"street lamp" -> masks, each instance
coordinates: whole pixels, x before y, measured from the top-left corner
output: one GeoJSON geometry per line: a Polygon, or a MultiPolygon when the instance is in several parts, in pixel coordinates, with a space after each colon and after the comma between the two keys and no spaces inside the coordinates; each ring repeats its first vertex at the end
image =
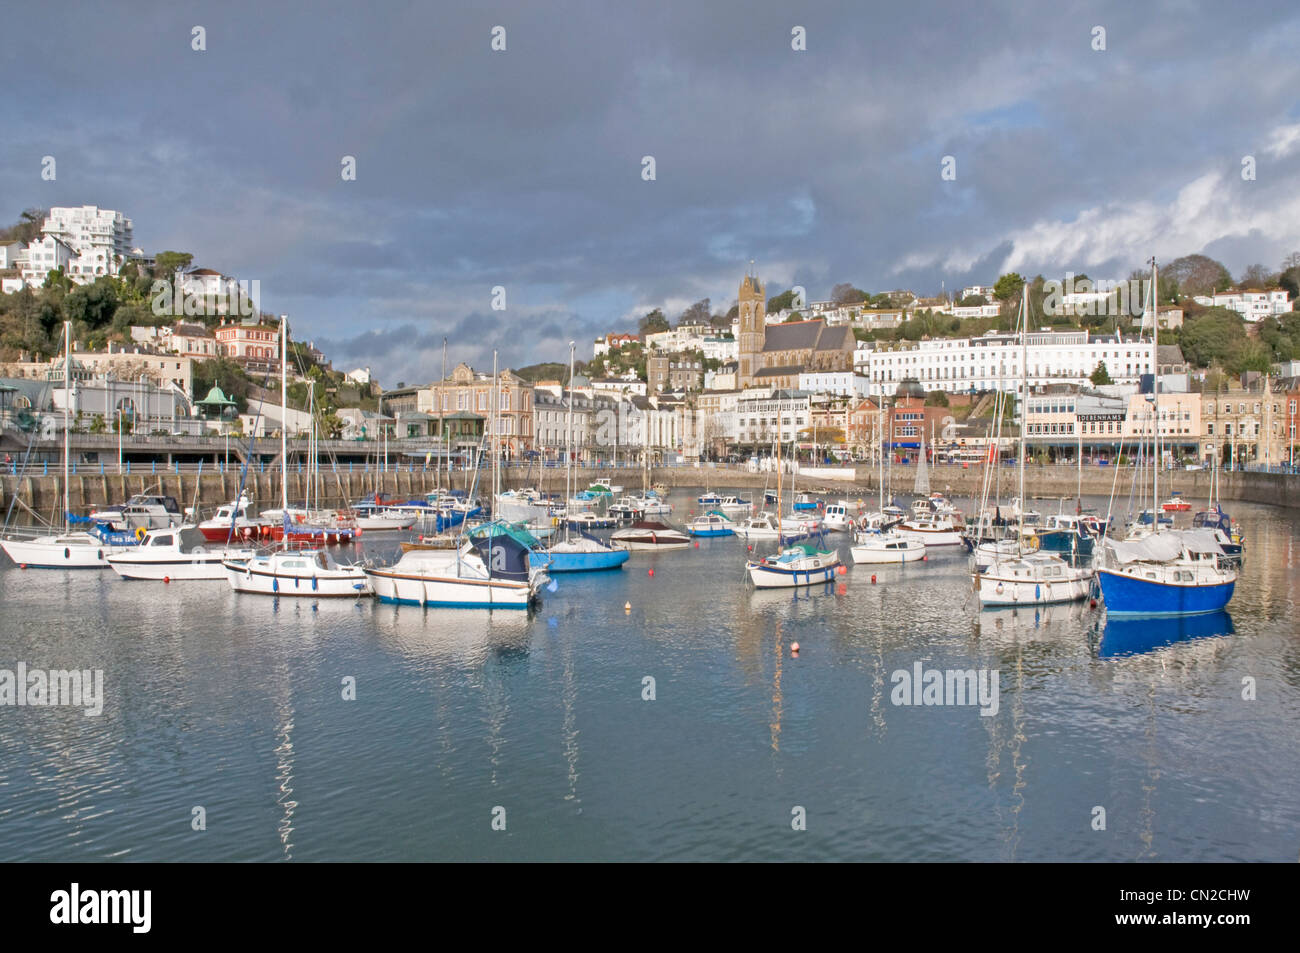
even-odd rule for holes
{"type": "Polygon", "coordinates": [[[118,472],[121,473],[123,469],[123,445],[122,441],[123,427],[123,409],[120,403],[118,409],[119,424],[118,429],[118,472]]]}

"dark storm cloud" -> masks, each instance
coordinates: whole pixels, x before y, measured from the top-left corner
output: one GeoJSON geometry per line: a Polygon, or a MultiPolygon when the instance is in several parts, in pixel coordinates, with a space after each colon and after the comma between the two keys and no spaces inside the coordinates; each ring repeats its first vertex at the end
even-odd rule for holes
{"type": "MultiPolygon", "coordinates": [[[[286,5],[233,3],[64,8],[58,22],[94,22],[94,30],[59,30],[58,69],[26,69],[1,108],[0,191],[9,218],[28,205],[95,203],[131,214],[142,247],[193,250],[199,263],[260,281],[267,308],[292,313],[299,334],[325,343],[339,365],[370,364],[385,382],[427,378],[446,334],[459,358],[489,365],[495,347],[503,365],[565,359],[570,338],[585,357],[596,332],[629,327],[639,312],[706,296],[725,309],[750,257],[774,291],[797,280],[816,298],[844,279],[871,290],[908,286],[921,293],[994,279],[1000,270],[1125,274],[1150,253],[1166,257],[1214,248],[1235,271],[1300,246],[1292,191],[1300,143],[1292,143],[1300,21],[1294,3],[1214,4],[1206,2],[926,5],[699,3],[636,4],[504,3],[483,9],[381,4],[286,5]],[[1242,155],[1258,155],[1259,179],[1245,184],[1237,173],[1242,155]],[[57,182],[39,180],[40,156],[59,159],[57,182]],[[490,29],[506,27],[507,52],[489,51],[490,29]],[[957,182],[939,180],[942,156],[957,158],[957,182]],[[357,157],[357,181],[340,180],[341,156],[357,157]],[[490,311],[492,286],[507,288],[507,311],[490,311]],[[207,52],[190,50],[193,25],[207,28],[207,52]],[[657,181],[641,181],[641,156],[657,159],[657,181]],[[807,28],[807,52],[789,48],[794,25],[807,28]],[[1106,27],[1106,51],[1090,48],[1093,26],[1106,27]]],[[[30,4],[8,13],[0,46],[10,63],[27,62],[30,37],[50,34],[55,12],[30,4]]]]}

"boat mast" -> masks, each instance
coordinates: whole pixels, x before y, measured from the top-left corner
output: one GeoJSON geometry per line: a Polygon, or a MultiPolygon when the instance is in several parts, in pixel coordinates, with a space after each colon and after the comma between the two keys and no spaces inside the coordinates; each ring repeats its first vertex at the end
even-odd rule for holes
{"type": "Polygon", "coordinates": [[[281,384],[282,406],[281,431],[282,467],[282,548],[288,548],[288,527],[289,523],[287,482],[288,476],[287,437],[287,315],[282,315],[280,331],[281,345],[281,384]]]}
{"type": "Polygon", "coordinates": [[[1160,505],[1158,487],[1158,475],[1161,463],[1159,425],[1160,414],[1159,407],[1158,323],[1157,267],[1154,255],[1151,260],[1152,269],[1151,292],[1153,323],[1153,410],[1154,424],[1153,445],[1154,451],[1152,464],[1153,476],[1153,532],[1159,532],[1159,519],[1160,505]]]}
{"type": "Polygon", "coordinates": [[[782,435],[782,423],[778,401],[777,420],[778,427],[777,440],[777,455],[776,459],[778,484],[776,511],[776,517],[778,533],[778,546],[780,545],[782,533],[782,502],[783,488],[781,451],[782,435]]]}
{"type": "MultiPolygon", "coordinates": [[[[444,336],[440,387],[438,391],[439,435],[442,450],[446,452],[447,444],[443,408],[446,397],[445,383],[446,379],[446,360],[447,340],[444,336]]],[[[435,489],[441,505],[441,482],[442,458],[440,454],[435,473],[435,489]]]]}
{"type": "Polygon", "coordinates": [[[1025,473],[1028,383],[1027,366],[1028,281],[1022,285],[1021,323],[1022,363],[1020,405],[1019,409],[1020,425],[1019,494],[1018,519],[1018,533],[1017,546],[1018,552],[1023,552],[1024,518],[1026,503],[1024,477],[1025,473]]]}
{"type": "Polygon", "coordinates": [[[883,410],[883,392],[879,399],[877,411],[877,433],[879,480],[879,507],[881,515],[881,524],[883,527],[884,519],[883,513],[884,503],[884,457],[883,424],[884,419],[883,410]]]}
{"type": "Polygon", "coordinates": [[[571,519],[568,511],[571,505],[573,491],[572,482],[572,459],[573,415],[573,385],[575,350],[575,342],[571,341],[569,345],[570,349],[570,372],[568,384],[568,407],[566,429],[566,484],[565,507],[565,541],[569,541],[569,532],[571,519]]]}
{"type": "Polygon", "coordinates": [[[498,433],[498,423],[497,416],[499,404],[498,385],[498,364],[497,351],[494,350],[493,377],[491,408],[491,422],[492,436],[491,443],[493,458],[493,497],[494,509],[500,492],[498,433]]]}
{"type": "MultiPolygon", "coordinates": [[[[65,517],[65,532],[71,532],[70,516],[69,479],[69,418],[71,399],[71,380],[70,376],[71,368],[71,321],[65,321],[65,391],[63,465],[63,506],[65,517]]],[[[119,436],[122,429],[119,423],[119,436]]]]}

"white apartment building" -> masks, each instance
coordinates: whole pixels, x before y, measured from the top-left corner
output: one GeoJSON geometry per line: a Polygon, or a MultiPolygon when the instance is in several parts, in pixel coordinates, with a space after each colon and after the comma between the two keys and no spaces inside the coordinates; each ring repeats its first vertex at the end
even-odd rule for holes
{"type": "Polygon", "coordinates": [[[864,397],[868,396],[870,382],[867,377],[850,371],[816,371],[799,374],[799,390],[815,394],[864,397]]]}
{"type": "Polygon", "coordinates": [[[18,269],[23,261],[27,259],[25,253],[26,247],[22,241],[12,241],[8,242],[0,242],[0,270],[18,269]]]}
{"type": "Polygon", "coordinates": [[[1212,297],[1198,296],[1193,299],[1199,303],[1208,306],[1226,307],[1239,312],[1247,322],[1255,322],[1269,316],[1287,313],[1292,309],[1288,291],[1281,289],[1271,289],[1266,291],[1257,290],[1217,293],[1212,297]]]}
{"type": "Polygon", "coordinates": [[[779,434],[782,444],[797,440],[800,432],[811,425],[811,400],[808,394],[797,391],[785,391],[775,392],[769,389],[750,389],[742,392],[737,402],[736,417],[736,439],[739,444],[761,448],[774,446],[779,434]]]}
{"type": "Polygon", "coordinates": [[[645,397],[647,389],[646,382],[634,377],[630,379],[623,377],[616,378],[596,379],[591,381],[591,387],[594,391],[617,395],[624,394],[633,394],[645,397]]]}
{"type": "Polygon", "coordinates": [[[79,207],[52,207],[42,226],[42,235],[60,239],[76,251],[76,257],[67,273],[77,283],[87,283],[102,275],[115,275],[132,254],[133,226],[132,221],[119,212],[88,205],[79,207]]]}
{"type": "Polygon", "coordinates": [[[916,378],[927,391],[940,390],[951,392],[993,390],[1014,391],[1020,387],[1022,374],[1026,372],[1031,386],[1067,383],[1085,387],[1098,364],[1104,363],[1112,380],[1120,384],[1139,384],[1140,375],[1154,372],[1153,350],[1151,341],[1127,340],[1115,335],[1093,336],[1082,330],[1029,332],[1024,352],[1018,334],[991,332],[976,338],[927,340],[888,349],[859,345],[854,358],[856,371],[869,379],[869,396],[893,393],[898,382],[906,378],[916,378]]]}
{"type": "Polygon", "coordinates": [[[994,286],[973,285],[963,288],[959,300],[972,296],[984,296],[988,301],[992,302],[994,298],[994,286]]]}
{"type": "Polygon", "coordinates": [[[72,263],[78,259],[78,251],[63,239],[50,235],[44,235],[39,239],[31,243],[26,250],[26,258],[19,263],[22,279],[28,286],[35,288],[41,287],[50,271],[60,269],[70,277],[72,263]]]}
{"type": "Polygon", "coordinates": [[[706,359],[713,359],[725,363],[737,361],[739,356],[738,343],[734,336],[703,337],[700,348],[706,359]]]}

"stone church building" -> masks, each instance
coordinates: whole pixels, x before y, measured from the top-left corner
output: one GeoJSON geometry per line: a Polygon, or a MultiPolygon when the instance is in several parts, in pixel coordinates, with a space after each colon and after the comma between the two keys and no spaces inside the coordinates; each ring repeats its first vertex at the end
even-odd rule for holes
{"type": "Polygon", "coordinates": [[[828,327],[822,318],[772,325],[766,323],[765,290],[755,275],[747,275],[742,282],[739,293],[738,361],[737,388],[759,386],[780,389],[797,389],[800,373],[815,371],[852,371],[855,340],[850,326],[828,327]]]}

